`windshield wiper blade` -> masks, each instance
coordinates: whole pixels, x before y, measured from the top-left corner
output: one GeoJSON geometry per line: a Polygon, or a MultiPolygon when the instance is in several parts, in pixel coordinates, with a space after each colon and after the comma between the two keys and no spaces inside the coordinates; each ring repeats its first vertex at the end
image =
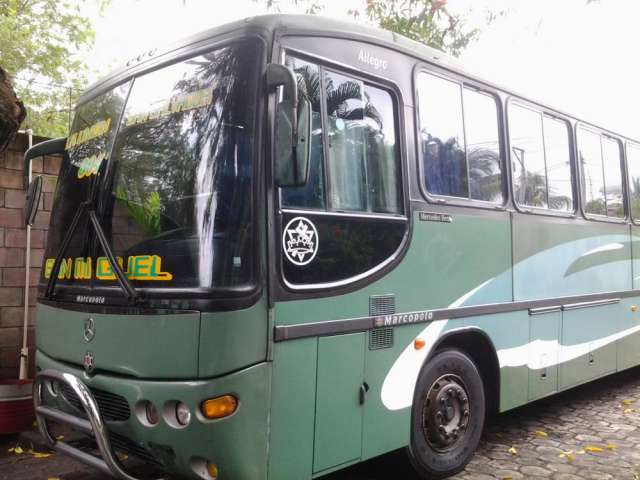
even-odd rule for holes
{"type": "Polygon", "coordinates": [[[91,201],[82,202],[73,218],[69,228],[64,238],[57,255],[49,277],[45,294],[45,298],[50,299],[52,298],[62,259],[67,249],[73,235],[78,225],[83,213],[87,213],[95,232],[99,242],[106,256],[120,286],[130,302],[135,304],[140,302],[140,296],[127,277],[118,263],[112,249],[109,244],[95,212],[91,201]]]}

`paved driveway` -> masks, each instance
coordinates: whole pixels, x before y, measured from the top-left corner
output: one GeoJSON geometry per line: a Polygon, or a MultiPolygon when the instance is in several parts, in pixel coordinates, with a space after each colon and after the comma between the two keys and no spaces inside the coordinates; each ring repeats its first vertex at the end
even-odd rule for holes
{"type": "MultiPolygon", "coordinates": [[[[463,473],[456,476],[455,480],[531,479],[575,480],[590,479],[640,480],[640,367],[598,381],[489,420],[479,451],[463,473]]],[[[27,453],[20,455],[6,452],[15,444],[15,439],[0,437],[0,480],[46,480],[56,476],[62,480],[106,480],[107,478],[68,459],[55,455],[39,459],[27,453]]],[[[323,480],[396,480],[413,478],[401,451],[384,456],[327,477],[323,480]]]]}

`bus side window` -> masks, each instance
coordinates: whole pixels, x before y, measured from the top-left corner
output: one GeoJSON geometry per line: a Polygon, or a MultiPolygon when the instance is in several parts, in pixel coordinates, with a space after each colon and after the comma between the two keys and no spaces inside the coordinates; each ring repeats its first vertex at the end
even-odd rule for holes
{"type": "Polygon", "coordinates": [[[306,96],[312,104],[312,150],[309,179],[305,186],[281,188],[281,203],[283,207],[351,212],[364,212],[390,214],[402,214],[402,200],[400,164],[396,138],[396,123],[394,100],[389,92],[342,73],[338,73],[293,57],[287,57],[287,64],[297,75],[300,94],[306,96]],[[323,127],[327,130],[327,138],[323,140],[323,127]],[[322,118],[322,102],[326,118],[322,118]],[[325,153],[323,144],[329,149],[325,153]]]}
{"type": "Polygon", "coordinates": [[[309,171],[309,177],[306,185],[298,187],[288,187],[281,190],[281,201],[283,207],[290,207],[320,209],[325,209],[326,204],[325,197],[325,177],[323,161],[322,121],[321,117],[320,70],[318,66],[288,55],[286,62],[287,66],[295,72],[297,78],[300,96],[309,100],[312,106],[312,119],[311,152],[309,171]]]}
{"type": "Polygon", "coordinates": [[[581,127],[578,130],[578,138],[579,160],[581,167],[581,184],[585,213],[614,218],[624,218],[625,214],[624,209],[621,162],[621,149],[618,141],[581,127]]]}
{"type": "Polygon", "coordinates": [[[432,194],[498,203],[503,203],[503,188],[497,105],[495,99],[489,94],[465,87],[458,83],[423,72],[418,77],[419,132],[423,166],[424,181],[428,192],[432,194]]]}
{"type": "Polygon", "coordinates": [[[640,146],[635,144],[627,143],[627,165],[629,176],[629,191],[632,217],[635,223],[640,222],[640,146]]]}
{"type": "Polygon", "coordinates": [[[540,111],[517,104],[509,104],[508,115],[511,150],[511,163],[515,202],[519,205],[570,213],[574,208],[571,169],[571,158],[568,125],[564,121],[545,115],[540,111]]]}

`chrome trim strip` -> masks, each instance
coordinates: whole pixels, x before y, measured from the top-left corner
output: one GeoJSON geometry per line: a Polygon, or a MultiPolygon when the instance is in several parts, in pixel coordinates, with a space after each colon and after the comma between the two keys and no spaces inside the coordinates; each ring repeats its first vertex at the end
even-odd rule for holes
{"type": "Polygon", "coordinates": [[[295,215],[316,216],[346,217],[350,218],[377,219],[388,221],[401,221],[405,222],[409,221],[407,216],[395,214],[383,214],[355,212],[326,211],[322,210],[302,209],[296,209],[282,208],[279,213],[283,213],[295,215]]]}
{"type": "Polygon", "coordinates": [[[292,290],[299,291],[303,291],[334,288],[344,286],[356,282],[374,274],[395,261],[403,247],[406,240],[406,232],[405,236],[394,254],[381,263],[369,270],[362,273],[346,279],[333,282],[313,284],[306,284],[302,285],[298,284],[294,284],[290,282],[282,275],[282,280],[286,286],[292,290]]]}
{"type": "Polygon", "coordinates": [[[411,312],[404,312],[386,315],[353,318],[284,325],[278,325],[274,327],[274,341],[278,342],[302,338],[363,331],[379,327],[392,327],[410,324],[426,323],[437,320],[464,318],[528,310],[529,315],[537,313],[542,309],[553,309],[549,311],[569,310],[607,305],[619,303],[622,298],[640,297],[640,290],[627,290],[625,291],[607,292],[545,299],[476,305],[452,308],[442,308],[411,312]],[[562,303],[572,301],[575,303],[562,303]]]}
{"type": "Polygon", "coordinates": [[[561,312],[562,310],[562,306],[560,305],[555,305],[553,306],[533,308],[529,308],[529,315],[532,316],[545,314],[552,313],[561,312]]]}
{"type": "Polygon", "coordinates": [[[568,311],[575,310],[585,308],[601,306],[607,305],[616,304],[620,302],[620,298],[614,298],[610,299],[606,299],[588,302],[582,302],[562,305],[562,311],[568,311]]]}
{"type": "Polygon", "coordinates": [[[35,413],[39,431],[49,445],[54,449],[113,476],[121,480],[141,480],[128,474],[124,469],[111,447],[107,429],[96,401],[91,392],[77,376],[68,373],[64,373],[54,369],[47,369],[37,374],[34,383],[33,400],[35,413]],[[77,396],[88,418],[88,421],[43,405],[43,389],[47,379],[67,384],[77,396]],[[93,434],[97,443],[101,458],[90,455],[68,444],[54,438],[49,431],[47,424],[47,418],[76,427],[93,434]]]}

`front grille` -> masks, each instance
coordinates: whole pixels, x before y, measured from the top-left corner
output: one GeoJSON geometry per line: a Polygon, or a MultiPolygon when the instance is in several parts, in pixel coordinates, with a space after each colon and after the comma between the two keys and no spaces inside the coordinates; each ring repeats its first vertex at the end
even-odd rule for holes
{"type": "MultiPolygon", "coordinates": [[[[119,395],[97,389],[89,388],[97,403],[102,416],[105,421],[127,421],[130,417],[130,408],[125,398],[119,395]]],[[[61,384],[60,389],[62,394],[67,401],[71,405],[84,415],[84,411],[80,400],[70,386],[66,384],[61,384]]]]}
{"type": "Polygon", "coordinates": [[[109,431],[109,439],[113,449],[133,456],[147,463],[157,467],[162,467],[162,464],[159,459],[155,457],[152,453],[143,446],[124,436],[109,431]]]}

